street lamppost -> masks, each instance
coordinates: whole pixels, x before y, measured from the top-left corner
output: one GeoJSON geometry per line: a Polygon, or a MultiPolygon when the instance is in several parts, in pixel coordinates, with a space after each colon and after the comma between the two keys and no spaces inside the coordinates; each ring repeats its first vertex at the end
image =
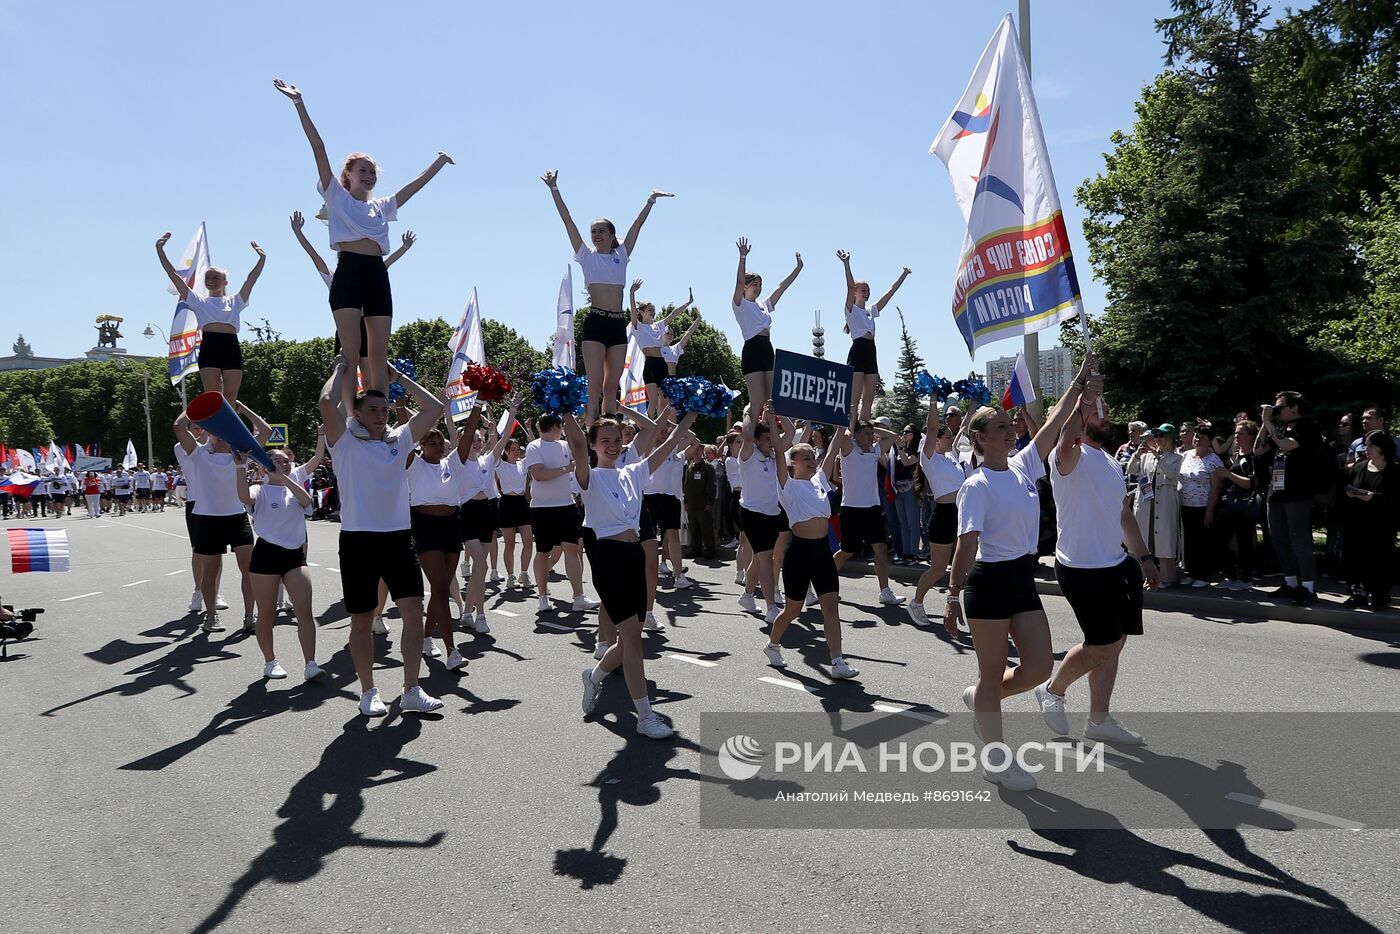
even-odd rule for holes
{"type": "MultiPolygon", "coordinates": [[[[146,463],[149,467],[154,464],[153,451],[153,438],[149,391],[149,369],[143,365],[140,370],[143,381],[144,405],[144,410],[147,440],[147,450],[148,454],[146,463]]],[[[118,368],[124,370],[126,366],[126,360],[119,359],[115,362],[118,368]]]]}
{"type": "MultiPolygon", "coordinates": [[[[165,331],[154,324],[148,323],[143,332],[143,336],[150,338],[155,336],[155,332],[159,332],[162,338],[165,342],[168,349],[169,341],[165,331]]],[[[179,383],[182,406],[182,408],[187,404],[185,383],[183,376],[179,383]]]]}

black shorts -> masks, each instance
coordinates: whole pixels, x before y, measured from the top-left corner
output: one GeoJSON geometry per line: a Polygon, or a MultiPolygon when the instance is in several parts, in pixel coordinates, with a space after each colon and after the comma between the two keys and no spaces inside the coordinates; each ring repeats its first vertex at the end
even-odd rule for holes
{"type": "Polygon", "coordinates": [[[1055,571],[1062,593],[1074,612],[1088,645],[1112,645],[1125,635],[1141,635],[1143,631],[1143,575],[1140,562],[1126,554],[1124,560],[1117,565],[1107,568],[1085,569],[1070,568],[1057,561],[1055,571]]]}
{"type": "MultiPolygon", "coordinates": [[[[184,513],[185,522],[187,530],[187,534],[193,550],[196,537],[196,526],[193,501],[187,501],[184,513]]],[[[102,494],[105,499],[107,494],[102,494]]]]}
{"type": "Polygon", "coordinates": [[[615,313],[593,308],[584,317],[581,328],[580,343],[591,342],[601,343],[606,347],[627,345],[627,315],[621,311],[615,313]]]}
{"type": "Polygon", "coordinates": [[[779,535],[790,530],[785,514],[781,511],[776,515],[769,515],[741,507],[740,512],[742,528],[754,553],[769,552],[773,550],[779,535]]]}
{"type": "Polygon", "coordinates": [[[968,619],[1006,620],[1019,613],[1044,611],[1035,584],[1036,555],[1027,555],[1010,561],[994,562],[976,561],[966,580],[963,596],[964,615],[968,619]]]}
{"type": "Polygon", "coordinates": [[[491,500],[483,498],[468,501],[461,504],[459,511],[460,519],[458,533],[460,542],[464,543],[472,541],[488,543],[493,539],[495,530],[495,515],[491,500]]]}
{"type": "Polygon", "coordinates": [[[458,554],[462,549],[461,527],[459,513],[455,511],[446,515],[431,515],[415,509],[410,509],[410,521],[415,553],[419,555],[431,551],[458,554]]]}
{"type": "Polygon", "coordinates": [[[217,516],[197,515],[193,517],[194,525],[192,540],[194,553],[201,555],[223,555],[225,550],[254,545],[253,532],[247,514],[240,514],[217,516]]]}
{"type": "MultiPolygon", "coordinates": [[[[133,495],[130,491],[125,493],[116,493],[114,497],[117,502],[122,503],[129,503],[133,501],[133,495]]],[[[35,494],[30,498],[35,501],[47,501],[49,498],[47,494],[35,494]]]]}
{"type": "Polygon", "coordinates": [[[650,514],[655,532],[659,534],[674,530],[679,530],[681,526],[681,500],[669,494],[659,494],[654,493],[644,495],[643,501],[646,509],[650,514]]]}
{"type": "Polygon", "coordinates": [[[741,352],[741,366],[743,375],[771,372],[774,368],[775,353],[770,337],[765,334],[761,334],[744,341],[741,352]]]}
{"type": "Polygon", "coordinates": [[[240,342],[236,334],[204,330],[202,334],[197,357],[197,367],[202,368],[214,368],[224,370],[242,370],[244,365],[240,342]]]}
{"type": "Polygon", "coordinates": [[[887,542],[887,530],[883,506],[877,505],[869,507],[856,507],[842,506],[839,511],[840,523],[840,546],[842,551],[855,555],[861,554],[866,544],[873,546],[885,546],[887,542]]]}
{"type": "MultiPolygon", "coordinates": [[[[367,329],[363,315],[360,316],[359,323],[360,340],[359,355],[360,360],[367,358],[367,346],[368,342],[367,329]]],[[[334,353],[337,357],[342,353],[342,343],[338,331],[335,337],[334,353]]]]}
{"type": "Polygon", "coordinates": [[[391,291],[388,273],[382,257],[342,251],[338,253],[338,261],[333,276],[329,294],[329,302],[331,310],[354,308],[360,309],[364,317],[392,317],[393,311],[391,291]]]}
{"type": "Polygon", "coordinates": [[[503,529],[512,528],[528,528],[530,524],[528,497],[523,494],[502,494],[499,500],[497,515],[499,527],[503,529]]]}
{"type": "Polygon", "coordinates": [[[378,583],[384,581],[392,598],[397,602],[413,598],[421,600],[424,594],[423,577],[409,529],[388,532],[368,532],[340,531],[339,536],[339,557],[344,608],[351,614],[370,614],[378,605],[378,583]]]}
{"type": "Polygon", "coordinates": [[[578,544],[581,533],[581,523],[577,509],[572,505],[549,507],[530,507],[530,523],[533,529],[536,552],[542,554],[546,554],[561,544],[578,544]]]}
{"type": "Polygon", "coordinates": [[[956,502],[935,503],[932,514],[926,528],[926,538],[930,544],[939,545],[946,545],[955,544],[958,537],[958,512],[956,502]]]}
{"type": "Polygon", "coordinates": [[[827,538],[809,539],[793,535],[788,544],[783,562],[782,571],[783,592],[789,600],[803,600],[810,586],[819,597],[828,593],[839,593],[839,577],[827,538]]]}
{"type": "Polygon", "coordinates": [[[863,373],[869,375],[878,375],[878,366],[875,342],[873,337],[864,337],[853,340],[846,362],[857,373],[863,373]]]}
{"type": "Polygon", "coordinates": [[[499,496],[488,498],[489,512],[493,539],[499,532],[501,527],[499,513],[499,496]]]}
{"type": "Polygon", "coordinates": [[[639,540],[644,541],[658,541],[658,532],[654,518],[646,502],[646,497],[644,497],[639,519],[639,540]]]}
{"type": "Polygon", "coordinates": [[[657,356],[644,356],[643,375],[643,383],[651,385],[660,385],[670,374],[664,358],[657,356]]]}
{"type": "Polygon", "coordinates": [[[587,550],[594,585],[603,609],[615,624],[631,619],[643,619],[647,608],[647,583],[644,554],[640,542],[625,542],[607,538],[600,539],[590,535],[590,540],[587,550]]]}
{"type": "Polygon", "coordinates": [[[306,545],[296,549],[284,548],[264,539],[258,539],[254,545],[249,568],[250,573],[269,575],[280,577],[298,568],[306,566],[306,545]]]}
{"type": "Polygon", "coordinates": [[[135,491],[135,498],[139,500],[150,498],[150,490],[148,489],[137,488],[135,491]]]}

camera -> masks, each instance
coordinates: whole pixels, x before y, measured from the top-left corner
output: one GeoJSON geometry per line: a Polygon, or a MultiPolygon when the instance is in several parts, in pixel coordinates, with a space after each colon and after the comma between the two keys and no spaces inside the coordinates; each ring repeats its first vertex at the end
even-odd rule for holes
{"type": "Polygon", "coordinates": [[[46,612],[41,608],[22,608],[17,610],[12,606],[3,604],[3,609],[8,612],[9,618],[0,621],[0,639],[13,640],[22,640],[28,638],[34,631],[34,624],[40,614],[46,612]]]}

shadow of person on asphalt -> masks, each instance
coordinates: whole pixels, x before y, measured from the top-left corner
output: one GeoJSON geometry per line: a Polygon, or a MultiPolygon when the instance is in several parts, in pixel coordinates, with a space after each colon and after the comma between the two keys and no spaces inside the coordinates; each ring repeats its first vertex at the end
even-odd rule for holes
{"type": "Polygon", "coordinates": [[[1223,926],[1248,934],[1315,934],[1319,932],[1376,932],[1381,930],[1353,914],[1342,901],[1315,887],[1243,870],[1146,840],[1126,828],[1110,813],[1083,806],[1067,798],[1041,790],[1022,793],[999,792],[1002,801],[1025,814],[1033,832],[1046,841],[1071,852],[1030,848],[1013,839],[1005,841],[1014,852],[1068,869],[1091,881],[1110,885],[1127,884],[1146,892],[1178,900],[1182,905],[1223,926]],[[1289,894],[1262,894],[1194,888],[1177,876],[1180,869],[1195,870],[1241,884],[1281,890],[1289,894]],[[1043,826],[1051,822],[1065,825],[1062,829],[1043,826]],[[1324,904],[1315,903],[1319,895],[1326,899],[1324,904]]]}
{"type": "MultiPolygon", "coordinates": [[[[212,931],[224,923],[246,895],[262,882],[293,884],[312,878],[323,869],[327,858],[345,847],[402,848],[434,848],[445,838],[442,830],[421,841],[368,836],[354,828],[366,809],[364,791],[392,783],[421,777],[436,770],[437,766],[403,758],[403,748],[418,737],[422,726],[416,718],[392,714],[374,724],[357,715],[345,724],[343,732],[326,747],[318,764],[292,787],[285,803],[276,812],[283,822],[273,829],[273,843],[250,863],[246,872],[231,883],[223,900],[194,930],[195,934],[212,931]]],[[[385,823],[392,824],[395,816],[387,814],[385,823]]]]}

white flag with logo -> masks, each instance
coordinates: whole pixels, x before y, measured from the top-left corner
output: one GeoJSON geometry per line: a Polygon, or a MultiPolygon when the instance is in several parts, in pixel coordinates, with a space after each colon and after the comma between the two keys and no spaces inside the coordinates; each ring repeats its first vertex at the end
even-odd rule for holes
{"type": "Polygon", "coordinates": [[[561,284],[556,311],[556,331],[554,336],[553,357],[553,366],[575,369],[574,327],[574,312],[572,292],[572,266],[568,266],[561,284]]]}
{"type": "MultiPolygon", "coordinates": [[[[203,295],[203,274],[211,264],[205,222],[201,222],[195,233],[182,252],[180,261],[174,264],[176,272],[185,282],[188,288],[196,288],[203,295]]],[[[170,294],[179,295],[178,289],[172,284],[166,287],[170,294]]]]}
{"type": "Polygon", "coordinates": [[[452,360],[449,368],[446,386],[449,406],[449,415],[455,422],[466,418],[475,404],[476,394],[462,381],[466,367],[470,364],[486,365],[477,291],[474,287],[449,344],[452,360]]]}
{"type": "Polygon", "coordinates": [[[634,334],[631,333],[631,327],[629,324],[626,360],[626,366],[621,375],[621,403],[629,408],[638,411],[644,410],[647,404],[646,387],[643,374],[646,359],[634,334]]]}
{"type": "Polygon", "coordinates": [[[63,450],[55,441],[51,441],[45,462],[46,466],[52,468],[56,474],[60,474],[70,469],[70,465],[63,450]]]}
{"type": "Polygon", "coordinates": [[[138,462],[138,457],[133,442],[129,439],[122,461],[122,467],[128,469],[136,466],[138,462]]]}
{"type": "MultiPolygon", "coordinates": [[[[184,301],[179,301],[174,312],[168,338],[168,372],[172,385],[177,385],[185,376],[196,371],[201,332],[195,313],[184,301]]],[[[191,291],[202,296],[204,275],[210,265],[206,225],[202,222],[182,254],[180,263],[176,265],[176,270],[191,291]]],[[[172,284],[168,289],[172,294],[179,294],[172,284]]]]}

